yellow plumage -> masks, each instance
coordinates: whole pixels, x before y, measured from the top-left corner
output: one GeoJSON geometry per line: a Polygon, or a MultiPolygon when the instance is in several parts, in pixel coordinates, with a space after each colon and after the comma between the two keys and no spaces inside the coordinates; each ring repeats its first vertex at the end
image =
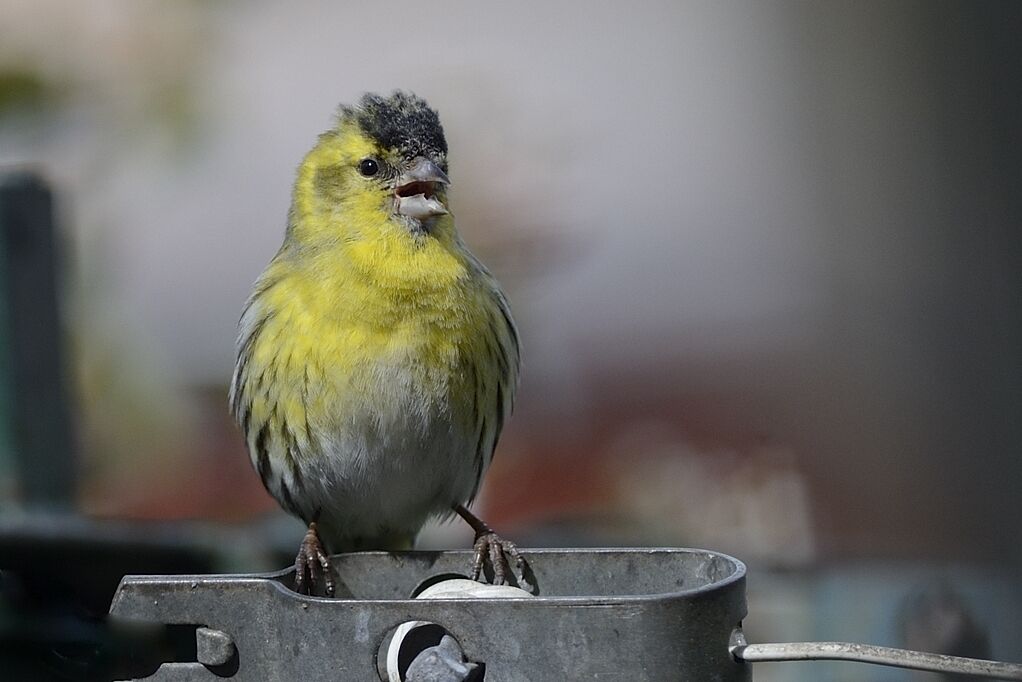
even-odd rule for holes
{"type": "Polygon", "coordinates": [[[368,95],[357,108],[343,109],[336,129],[324,134],[299,167],[284,244],[259,279],[242,315],[231,395],[232,410],[244,430],[252,460],[268,490],[290,511],[318,527],[331,549],[408,544],[428,517],[445,515],[474,496],[515,396],[519,359],[517,334],[505,299],[494,279],[464,246],[446,209],[446,144],[434,112],[415,96],[398,93],[387,99],[368,95]]]}

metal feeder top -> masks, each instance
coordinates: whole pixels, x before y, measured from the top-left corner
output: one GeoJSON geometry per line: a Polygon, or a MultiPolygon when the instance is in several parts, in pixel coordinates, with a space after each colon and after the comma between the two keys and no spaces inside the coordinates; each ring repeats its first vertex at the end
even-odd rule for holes
{"type": "Polygon", "coordinates": [[[991,678],[1022,680],[1022,665],[839,642],[747,644],[740,626],[746,615],[744,563],[726,555],[699,549],[526,549],[533,596],[501,590],[482,593],[505,597],[432,598],[430,594],[453,594],[439,589],[413,598],[439,582],[461,576],[473,557],[470,551],[341,554],[332,558],[340,598],[309,597],[293,592],[294,569],[261,575],[185,576],[126,576],[111,605],[111,619],[194,629],[196,660],[164,662],[149,679],[165,681],[264,680],[405,680],[403,671],[385,670],[394,660],[392,641],[399,652],[411,627],[434,632],[433,660],[470,676],[426,679],[485,680],[489,682],[533,682],[594,679],[634,681],[680,679],[704,682],[749,682],[754,661],[846,660],[991,678]]]}
{"type": "Polygon", "coordinates": [[[486,682],[586,679],[600,675],[633,680],[664,680],[685,669],[701,680],[748,680],[747,668],[728,653],[729,637],[746,612],[744,589],[745,565],[729,556],[704,550],[662,549],[536,550],[528,550],[531,582],[538,587],[534,597],[517,599],[415,599],[411,597],[438,579],[461,574],[471,563],[470,551],[341,554],[334,557],[340,598],[308,597],[292,592],[293,570],[261,575],[213,576],[126,576],[111,606],[111,617],[167,624],[197,626],[199,661],[165,663],[150,680],[222,680],[225,675],[238,680],[299,679],[378,680],[376,660],[387,636],[402,623],[421,620],[438,624],[454,636],[469,660],[484,662],[486,682]]]}

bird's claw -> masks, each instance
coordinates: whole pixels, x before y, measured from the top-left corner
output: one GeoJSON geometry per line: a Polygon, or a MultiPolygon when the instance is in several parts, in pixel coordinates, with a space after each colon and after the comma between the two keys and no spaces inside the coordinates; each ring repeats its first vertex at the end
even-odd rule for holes
{"type": "Polygon", "coordinates": [[[473,580],[479,581],[483,575],[483,567],[488,557],[493,570],[493,585],[509,585],[508,574],[512,561],[517,585],[524,588],[527,584],[524,572],[527,565],[525,560],[514,543],[502,538],[491,530],[477,534],[474,546],[474,557],[471,576],[473,580]]]}
{"type": "Polygon", "coordinates": [[[295,562],[295,592],[311,595],[321,576],[324,583],[326,596],[331,597],[335,596],[336,587],[329,558],[318,536],[315,523],[311,523],[309,528],[300,546],[295,562]]]}

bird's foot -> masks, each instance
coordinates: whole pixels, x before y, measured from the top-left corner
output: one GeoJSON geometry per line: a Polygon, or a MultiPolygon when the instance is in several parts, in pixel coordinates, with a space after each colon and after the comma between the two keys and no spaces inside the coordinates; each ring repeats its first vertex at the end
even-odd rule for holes
{"type": "Polygon", "coordinates": [[[331,597],[335,596],[336,587],[329,558],[319,537],[315,522],[309,524],[308,530],[300,546],[295,562],[295,575],[294,588],[298,593],[312,595],[315,588],[321,577],[324,583],[326,596],[331,597]]]}
{"type": "Polygon", "coordinates": [[[506,540],[495,533],[488,525],[462,505],[456,504],[451,508],[468,523],[475,532],[474,555],[471,576],[472,580],[483,581],[483,571],[487,558],[493,569],[493,585],[511,585],[508,579],[512,562],[514,566],[513,572],[518,587],[532,592],[533,588],[525,576],[529,569],[528,564],[513,542],[506,540]]]}
{"type": "Polygon", "coordinates": [[[483,574],[483,567],[488,557],[493,570],[493,585],[509,585],[508,575],[512,562],[514,566],[514,573],[517,585],[524,589],[527,585],[525,574],[526,562],[514,543],[499,536],[488,527],[486,530],[477,533],[474,545],[474,557],[471,575],[471,579],[479,581],[483,574]]]}

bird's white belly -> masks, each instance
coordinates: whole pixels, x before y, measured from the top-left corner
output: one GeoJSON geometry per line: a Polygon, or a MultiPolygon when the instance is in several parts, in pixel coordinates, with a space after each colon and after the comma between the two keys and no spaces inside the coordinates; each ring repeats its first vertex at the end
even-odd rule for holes
{"type": "Polygon", "coordinates": [[[395,368],[394,374],[378,370],[373,384],[376,388],[359,393],[359,398],[340,406],[327,420],[311,426],[316,455],[303,459],[304,504],[313,504],[312,515],[319,511],[319,526],[331,545],[342,547],[345,541],[399,534],[414,535],[428,518],[449,512],[453,504],[464,502],[474,491],[479,475],[472,415],[462,415],[447,395],[446,384],[431,384],[430,391],[395,368]]]}

